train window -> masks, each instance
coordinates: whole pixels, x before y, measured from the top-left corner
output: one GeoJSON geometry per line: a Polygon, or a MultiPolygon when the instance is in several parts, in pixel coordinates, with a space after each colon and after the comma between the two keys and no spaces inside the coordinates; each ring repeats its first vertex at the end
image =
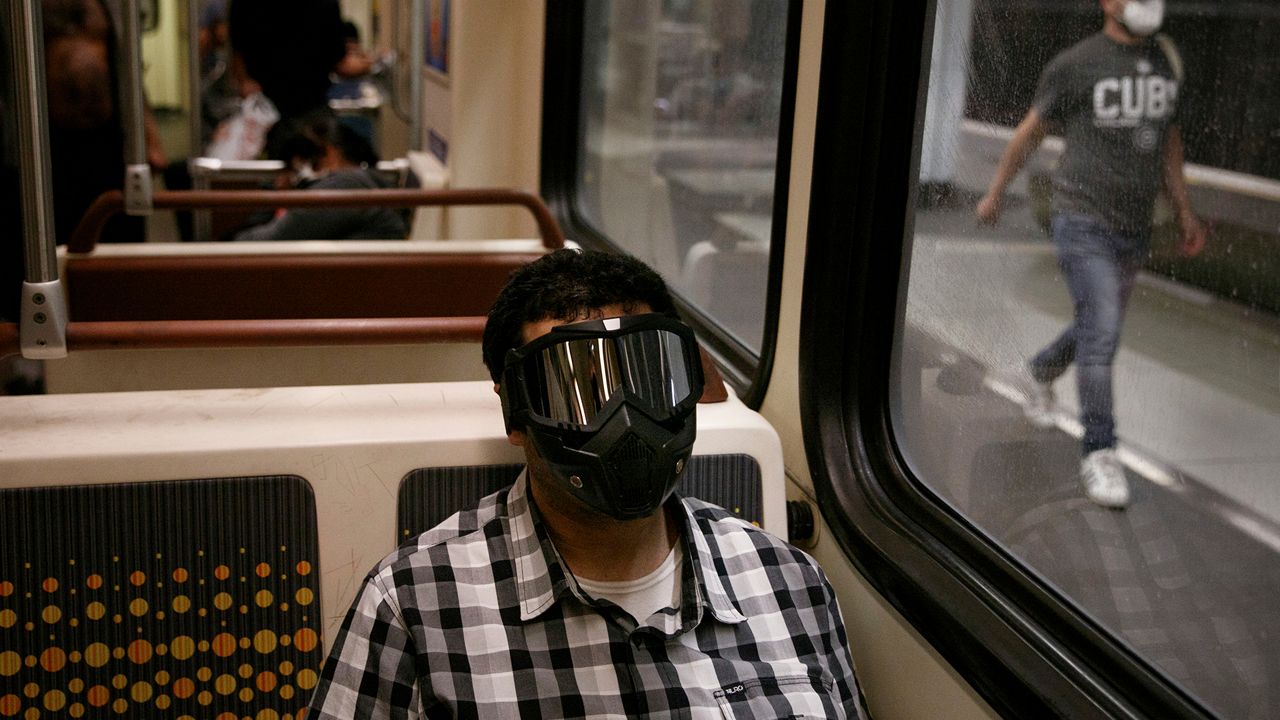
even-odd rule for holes
{"type": "Polygon", "coordinates": [[[619,0],[586,3],[583,14],[582,67],[576,178],[576,213],[617,247],[648,262],[666,278],[672,289],[744,354],[758,359],[765,341],[770,256],[780,215],[774,192],[787,167],[779,167],[779,141],[787,143],[784,86],[789,16],[798,6],[792,3],[713,0],[619,0]]]}
{"type": "Polygon", "coordinates": [[[920,157],[895,362],[898,383],[891,402],[892,429],[903,461],[922,486],[1123,648],[1217,716],[1239,718],[1274,717],[1280,710],[1280,651],[1271,636],[1280,618],[1280,495],[1273,480],[1280,471],[1280,296],[1273,247],[1280,234],[1280,137],[1274,44],[1280,36],[1280,9],[1256,2],[1183,3],[1135,0],[1094,3],[1028,3],[1012,0],[939,1],[917,148],[920,157]]]}

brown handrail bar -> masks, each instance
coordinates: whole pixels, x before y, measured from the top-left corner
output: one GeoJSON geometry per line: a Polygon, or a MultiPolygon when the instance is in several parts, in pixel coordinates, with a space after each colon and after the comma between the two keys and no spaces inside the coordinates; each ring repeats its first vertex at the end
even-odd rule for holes
{"type": "MultiPolygon", "coordinates": [[[[396,189],[351,191],[347,190],[220,190],[198,191],[155,191],[152,206],[157,209],[185,209],[279,207],[389,207],[517,205],[525,207],[533,216],[545,247],[555,249],[564,247],[564,235],[547,206],[537,195],[520,190],[501,188],[469,188],[465,189],[425,190],[396,189]]],[[[107,220],[124,210],[124,195],[119,191],[108,191],[97,198],[87,211],[69,238],[68,250],[77,253],[91,253],[107,220]]]]}
{"type": "MultiPolygon", "coordinates": [[[[373,345],[480,342],[486,319],[482,316],[461,317],[325,319],[216,320],[172,321],[122,321],[72,322],[67,325],[67,351],[123,349],[314,346],[360,344],[373,345]]],[[[15,324],[0,324],[0,358],[20,352],[18,329],[15,324]]]]}
{"type": "MultiPolygon", "coordinates": [[[[194,321],[126,321],[72,322],[67,325],[67,351],[138,349],[180,349],[234,347],[277,347],[361,344],[372,345],[398,345],[424,343],[463,343],[481,341],[487,317],[482,316],[458,317],[346,319],[202,320],[194,321]]],[[[714,361],[703,349],[701,359],[706,380],[700,403],[726,402],[728,394],[714,361]]],[[[20,353],[18,325],[0,322],[0,359],[20,353]]]]}

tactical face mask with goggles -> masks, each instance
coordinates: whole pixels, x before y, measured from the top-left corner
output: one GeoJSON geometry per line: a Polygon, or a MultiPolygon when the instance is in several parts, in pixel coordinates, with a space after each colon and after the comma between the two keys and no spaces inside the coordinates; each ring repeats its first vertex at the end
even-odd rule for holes
{"type": "Polygon", "coordinates": [[[704,385],[699,352],[693,332],[680,321],[655,313],[585,321],[553,327],[550,332],[507,354],[500,391],[507,431],[522,430],[557,481],[573,496],[600,512],[622,521],[651,515],[671,495],[691,453],[695,434],[694,411],[704,385]]]}

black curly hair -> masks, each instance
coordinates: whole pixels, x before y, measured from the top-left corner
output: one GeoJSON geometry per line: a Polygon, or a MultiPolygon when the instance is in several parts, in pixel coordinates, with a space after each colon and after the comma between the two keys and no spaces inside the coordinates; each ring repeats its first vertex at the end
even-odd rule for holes
{"type": "Polygon", "coordinates": [[[654,312],[678,318],[675,306],[664,280],[643,262],[628,256],[589,250],[562,249],[549,254],[514,271],[489,311],[482,342],[483,359],[495,384],[500,382],[507,352],[524,344],[522,333],[524,325],[550,318],[570,322],[588,317],[591,311],[610,305],[620,305],[629,312],[640,305],[648,305],[654,312]]]}
{"type": "Polygon", "coordinates": [[[372,168],[378,163],[379,157],[369,142],[353,129],[334,115],[327,107],[310,112],[298,117],[280,121],[272,130],[267,154],[273,159],[289,162],[299,158],[315,164],[329,146],[335,147],[345,159],[354,165],[372,168]]]}

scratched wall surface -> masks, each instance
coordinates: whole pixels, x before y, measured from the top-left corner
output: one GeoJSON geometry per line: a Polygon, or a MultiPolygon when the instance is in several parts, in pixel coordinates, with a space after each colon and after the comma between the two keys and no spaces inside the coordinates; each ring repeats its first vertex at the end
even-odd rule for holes
{"type": "Polygon", "coordinates": [[[285,720],[301,718],[322,659],[315,504],[310,486],[299,476],[272,476],[0,490],[0,631],[0,718],[107,716],[285,720]]]}

